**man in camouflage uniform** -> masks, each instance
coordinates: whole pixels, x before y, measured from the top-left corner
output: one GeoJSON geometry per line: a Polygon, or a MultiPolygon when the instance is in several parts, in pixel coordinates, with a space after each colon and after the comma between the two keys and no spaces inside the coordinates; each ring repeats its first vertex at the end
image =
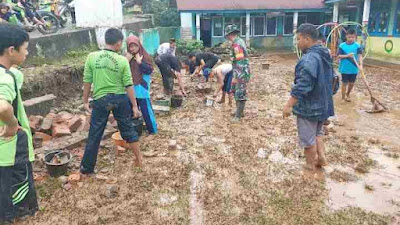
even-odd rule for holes
{"type": "Polygon", "coordinates": [[[234,94],[236,102],[236,112],[234,116],[234,121],[238,121],[244,116],[244,112],[245,104],[248,99],[247,92],[247,85],[251,77],[250,68],[247,50],[246,44],[244,40],[239,37],[240,31],[236,25],[228,25],[225,30],[226,38],[232,42],[232,57],[233,73],[232,90],[234,94]]]}

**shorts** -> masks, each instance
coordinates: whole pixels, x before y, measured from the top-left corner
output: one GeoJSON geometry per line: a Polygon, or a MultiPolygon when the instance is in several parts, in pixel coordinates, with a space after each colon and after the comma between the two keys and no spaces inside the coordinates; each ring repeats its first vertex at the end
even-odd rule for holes
{"type": "Polygon", "coordinates": [[[342,74],[342,82],[345,83],[354,83],[356,81],[357,75],[358,74],[342,74]]]}
{"type": "Polygon", "coordinates": [[[324,121],[317,122],[308,120],[300,117],[297,117],[297,125],[300,142],[301,147],[306,148],[310,147],[316,144],[316,137],[324,135],[323,128],[324,121]]]}
{"type": "Polygon", "coordinates": [[[223,88],[223,92],[228,93],[232,92],[231,91],[232,83],[233,75],[233,71],[229,72],[229,73],[225,75],[223,88]]]}

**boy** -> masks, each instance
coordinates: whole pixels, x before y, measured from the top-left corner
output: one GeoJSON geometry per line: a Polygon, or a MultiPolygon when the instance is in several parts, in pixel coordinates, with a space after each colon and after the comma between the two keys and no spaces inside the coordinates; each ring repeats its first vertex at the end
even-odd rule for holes
{"type": "Polygon", "coordinates": [[[194,75],[199,75],[202,70],[203,74],[206,79],[206,82],[208,82],[209,77],[211,70],[216,64],[220,62],[220,58],[216,55],[212,53],[200,53],[196,54],[194,53],[190,53],[189,56],[189,60],[194,63],[197,68],[195,70],[193,74],[194,75]]]}
{"type": "Polygon", "coordinates": [[[20,89],[23,82],[23,74],[11,66],[23,64],[28,54],[27,47],[28,49],[29,35],[21,28],[14,25],[4,24],[0,24],[0,224],[7,222],[12,222],[16,219],[21,217],[34,215],[38,208],[37,198],[34,183],[32,165],[34,158],[32,139],[32,135],[29,124],[20,93],[20,89]]]}
{"type": "Polygon", "coordinates": [[[157,54],[160,55],[166,54],[170,54],[174,56],[175,56],[176,50],[176,42],[174,38],[171,38],[169,42],[170,43],[164,43],[159,46],[157,50],[157,54]]]}
{"type": "Polygon", "coordinates": [[[92,113],[88,139],[80,169],[81,174],[93,174],[97,158],[99,146],[101,140],[111,111],[118,123],[118,128],[122,137],[127,143],[126,148],[133,150],[135,157],[135,166],[141,167],[142,163],[141,155],[139,145],[139,136],[135,130],[132,118],[132,111],[135,118],[140,116],[138,109],[134,91],[132,87],[133,83],[131,72],[128,60],[123,56],[119,55],[124,37],[121,31],[114,28],[110,28],[105,32],[106,49],[90,53],[85,64],[83,83],[84,82],[83,102],[86,110],[92,113]],[[89,105],[88,100],[92,84],[94,85],[93,96],[94,101],[89,105]]]}
{"type": "Polygon", "coordinates": [[[232,95],[230,94],[231,90],[231,86],[233,74],[232,64],[223,64],[219,66],[212,70],[212,75],[210,76],[213,76],[213,74],[217,74],[217,79],[219,84],[219,88],[214,93],[213,97],[216,98],[220,91],[222,90],[222,95],[221,100],[217,103],[224,103],[226,94],[228,94],[229,98],[229,105],[232,106],[232,95]]]}
{"type": "Polygon", "coordinates": [[[12,13],[10,11],[10,7],[5,3],[0,3],[0,22],[10,22],[10,17],[11,19],[12,13]]]}
{"type": "Polygon", "coordinates": [[[360,72],[353,58],[358,61],[361,69],[363,62],[362,50],[360,44],[356,42],[357,35],[355,29],[348,29],[346,36],[346,42],[342,43],[339,47],[337,57],[340,61],[339,71],[342,75],[342,100],[344,101],[351,102],[350,95],[355,83],[357,75],[360,72]]]}
{"type": "Polygon", "coordinates": [[[324,145],[322,137],[323,133],[322,129],[324,121],[332,114],[333,106],[332,90],[333,74],[332,60],[330,55],[328,49],[319,45],[317,41],[318,35],[317,29],[311,24],[302,24],[297,31],[298,48],[302,50],[303,55],[297,64],[295,70],[295,78],[290,97],[283,110],[283,117],[286,118],[293,112],[297,117],[297,123],[298,133],[300,140],[300,144],[304,149],[306,160],[305,168],[314,172],[315,166],[321,167],[327,165],[324,150],[324,145]]]}
{"type": "Polygon", "coordinates": [[[182,80],[181,69],[181,64],[176,56],[169,54],[158,55],[155,61],[156,65],[158,66],[163,79],[164,94],[168,96],[169,97],[171,97],[173,90],[174,78],[176,77],[178,80],[179,85],[182,92],[185,97],[187,94],[182,80]]]}
{"type": "Polygon", "coordinates": [[[247,48],[246,44],[243,39],[239,38],[240,30],[236,25],[228,25],[225,30],[226,37],[232,44],[232,60],[233,74],[232,87],[234,95],[236,102],[236,112],[233,121],[238,122],[244,116],[244,112],[245,104],[248,99],[247,94],[247,85],[250,80],[251,76],[250,71],[250,65],[248,57],[247,48]]]}

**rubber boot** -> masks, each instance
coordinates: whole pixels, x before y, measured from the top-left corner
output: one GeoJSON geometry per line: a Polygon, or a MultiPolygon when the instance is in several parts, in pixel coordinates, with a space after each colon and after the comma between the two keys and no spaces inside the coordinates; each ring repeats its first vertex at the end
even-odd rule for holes
{"type": "Polygon", "coordinates": [[[239,113],[241,114],[239,114],[242,119],[244,116],[244,112],[246,101],[247,100],[242,100],[244,101],[240,101],[239,104],[239,113]]]}
{"type": "Polygon", "coordinates": [[[236,106],[237,106],[235,115],[233,119],[233,122],[239,122],[241,117],[243,117],[244,107],[245,109],[245,102],[247,101],[241,100],[240,101],[236,101],[236,106]]]}

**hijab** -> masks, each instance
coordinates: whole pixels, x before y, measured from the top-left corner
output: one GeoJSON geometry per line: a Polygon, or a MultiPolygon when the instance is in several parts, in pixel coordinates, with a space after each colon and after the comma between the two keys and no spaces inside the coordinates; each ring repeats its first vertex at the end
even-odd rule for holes
{"type": "MultiPolygon", "coordinates": [[[[146,51],[143,47],[141,43],[139,38],[136,36],[129,36],[127,39],[127,47],[129,54],[129,46],[132,44],[136,44],[139,48],[139,49],[138,53],[143,56],[142,63],[145,63],[151,65],[151,57],[146,51]]],[[[141,83],[143,79],[143,74],[140,68],[140,65],[136,62],[135,58],[135,54],[132,55],[134,56],[129,62],[133,80],[135,86],[141,83]]]]}

